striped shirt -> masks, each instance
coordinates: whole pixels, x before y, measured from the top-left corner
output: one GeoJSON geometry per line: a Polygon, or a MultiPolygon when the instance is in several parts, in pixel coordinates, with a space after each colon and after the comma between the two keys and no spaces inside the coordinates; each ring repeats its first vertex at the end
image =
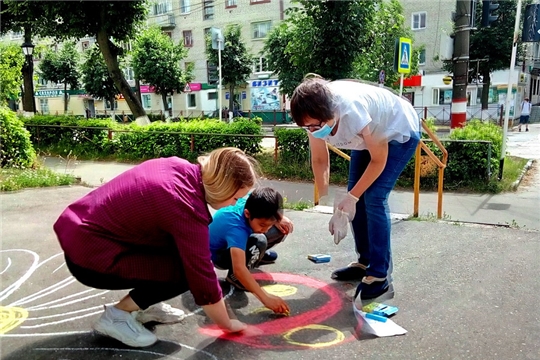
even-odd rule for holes
{"type": "Polygon", "coordinates": [[[186,281],[198,305],[214,304],[221,299],[222,293],[211,261],[208,226],[212,220],[205,199],[200,166],[176,157],[151,159],[125,172],[68,206],[54,225],[54,229],[67,258],[76,265],[105,274],[113,274],[122,278],[166,282],[186,281]]]}

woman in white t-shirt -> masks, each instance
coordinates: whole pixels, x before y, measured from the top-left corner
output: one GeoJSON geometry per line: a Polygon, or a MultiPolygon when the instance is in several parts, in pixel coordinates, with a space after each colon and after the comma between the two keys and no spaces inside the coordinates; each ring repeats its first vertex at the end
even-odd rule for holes
{"type": "MultiPolygon", "coordinates": [[[[390,213],[388,205],[388,197],[398,177],[414,153],[419,140],[419,118],[411,104],[406,100],[383,88],[361,83],[353,80],[326,81],[320,78],[307,78],[296,88],[291,98],[291,114],[296,124],[308,130],[313,174],[323,202],[328,193],[330,163],[326,142],[339,148],[352,150],[351,155],[347,196],[336,207],[347,214],[352,222],[358,260],[347,267],[335,271],[331,276],[337,280],[360,280],[355,297],[360,293],[361,299],[372,299],[387,293],[390,287],[391,250],[390,241],[390,213]]],[[[330,222],[330,232],[334,234],[340,214],[336,211],[330,222]]]]}

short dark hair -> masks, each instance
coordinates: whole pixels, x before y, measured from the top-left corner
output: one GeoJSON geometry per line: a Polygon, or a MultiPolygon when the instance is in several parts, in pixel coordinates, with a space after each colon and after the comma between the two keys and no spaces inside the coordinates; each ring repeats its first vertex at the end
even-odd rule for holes
{"type": "Polygon", "coordinates": [[[272,188],[266,187],[262,187],[256,189],[251,193],[246,201],[244,208],[249,211],[250,217],[250,221],[257,218],[268,219],[279,221],[283,218],[283,198],[281,194],[272,188]]]}
{"type": "Polygon", "coordinates": [[[310,78],[306,78],[294,91],[290,101],[291,116],[298,126],[304,126],[306,116],[319,120],[322,122],[326,122],[334,118],[334,109],[335,105],[334,96],[326,84],[329,82],[319,77],[314,77],[310,78]]]}

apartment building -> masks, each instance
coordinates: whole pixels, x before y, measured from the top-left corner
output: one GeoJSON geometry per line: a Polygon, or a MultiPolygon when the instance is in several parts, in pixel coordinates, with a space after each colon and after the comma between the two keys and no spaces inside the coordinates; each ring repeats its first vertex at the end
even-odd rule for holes
{"type": "MultiPolygon", "coordinates": [[[[452,83],[445,84],[443,79],[448,73],[442,70],[443,60],[452,58],[453,42],[449,35],[453,32],[453,22],[452,17],[456,7],[456,0],[401,0],[403,6],[405,20],[409,19],[414,38],[413,46],[423,46],[424,50],[420,55],[420,74],[405,83],[410,86],[408,90],[412,92],[413,103],[418,109],[427,108],[429,116],[433,116],[441,120],[449,120],[452,95],[452,83]]],[[[482,84],[470,84],[467,89],[468,107],[468,117],[496,117],[501,104],[505,102],[509,74],[509,70],[497,71],[492,74],[489,101],[490,110],[483,114],[479,111],[481,104],[482,84]]],[[[514,86],[512,104],[517,100],[519,105],[526,92],[527,77],[517,66],[513,80],[514,86]]],[[[477,6],[481,6],[480,0],[477,6]]],[[[513,108],[510,113],[513,115],[513,108]]]]}
{"type": "MultiPolygon", "coordinates": [[[[185,68],[193,66],[195,79],[187,88],[188,92],[177,94],[171,97],[173,113],[196,113],[200,112],[211,113],[217,108],[218,100],[216,65],[207,62],[205,38],[214,26],[224,32],[227,25],[235,24],[241,27],[242,40],[256,60],[253,65],[253,71],[248,82],[236,90],[237,94],[230,94],[225,88],[221,92],[223,106],[228,106],[229,98],[233,95],[239,109],[262,111],[280,110],[284,104],[282,97],[278,96],[278,79],[272,77],[265,60],[260,54],[264,45],[264,40],[269,31],[285,18],[285,9],[290,6],[290,0],[158,0],[151,6],[148,24],[158,26],[176,42],[181,41],[189,51],[184,63],[185,68]]],[[[145,107],[154,109],[159,98],[147,93],[145,107]]]]}
{"type": "MultiPolygon", "coordinates": [[[[195,78],[182,93],[169,96],[166,101],[172,106],[173,116],[197,116],[214,112],[218,107],[218,96],[222,97],[222,105],[227,107],[230,96],[234,96],[237,106],[242,110],[266,111],[279,110],[288,106],[283,96],[279,95],[277,78],[269,71],[266,61],[260,54],[269,31],[285,18],[285,10],[291,6],[291,0],[155,0],[150,6],[147,22],[148,26],[158,26],[176,42],[182,42],[189,50],[183,66],[193,66],[195,78]],[[248,49],[256,58],[251,76],[245,85],[236,89],[236,94],[229,94],[227,89],[222,89],[219,95],[216,84],[216,64],[208,64],[205,49],[205,37],[213,26],[224,31],[229,24],[239,25],[242,30],[242,38],[248,49]]],[[[420,72],[405,81],[406,90],[417,108],[429,107],[429,115],[449,120],[452,94],[452,84],[445,84],[443,80],[447,73],[442,70],[442,60],[452,58],[452,42],[450,35],[453,30],[452,14],[455,10],[456,0],[402,0],[406,25],[411,27],[414,37],[413,47],[424,46],[420,56],[420,72]]],[[[91,98],[82,91],[70,90],[70,112],[83,115],[85,109],[90,109],[92,115],[106,111],[129,112],[126,102],[119,96],[115,104],[91,98]]],[[[518,69],[514,73],[516,100],[520,101],[525,93],[530,93],[533,103],[539,101],[540,82],[536,75],[540,66],[540,48],[535,44],[529,62],[534,78],[518,69]]],[[[40,79],[36,85],[38,110],[51,113],[63,111],[63,93],[59,84],[47,84],[40,79]]],[[[495,114],[499,104],[504,103],[509,71],[497,71],[492,76],[492,86],[490,90],[490,112],[495,114]]],[[[155,94],[149,86],[142,84],[141,93],[143,106],[148,113],[155,113],[164,110],[161,97],[155,94]]],[[[476,112],[480,105],[482,85],[470,84],[467,90],[470,115],[478,116],[476,112]]],[[[94,39],[86,38],[79,41],[80,52],[84,52],[92,46],[94,39]]],[[[127,67],[124,71],[128,83],[134,86],[133,70],[127,67]]],[[[11,40],[17,41],[18,34],[11,34],[11,40]]],[[[123,45],[127,50],[132,46],[129,42],[123,45]]]]}

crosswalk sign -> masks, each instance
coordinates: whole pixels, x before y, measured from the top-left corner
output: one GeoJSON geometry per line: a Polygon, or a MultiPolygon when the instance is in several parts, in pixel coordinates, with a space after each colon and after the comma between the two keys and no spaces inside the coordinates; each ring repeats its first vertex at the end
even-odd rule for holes
{"type": "Polygon", "coordinates": [[[400,73],[410,73],[411,71],[412,42],[411,39],[402,37],[396,42],[395,63],[396,70],[400,73]]]}

